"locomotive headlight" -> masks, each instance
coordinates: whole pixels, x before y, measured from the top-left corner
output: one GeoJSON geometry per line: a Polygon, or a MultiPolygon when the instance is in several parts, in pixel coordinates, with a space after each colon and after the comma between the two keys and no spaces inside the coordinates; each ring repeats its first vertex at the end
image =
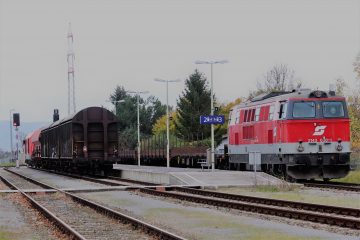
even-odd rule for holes
{"type": "Polygon", "coordinates": [[[304,147],[302,145],[302,140],[299,140],[299,144],[297,148],[298,152],[303,152],[304,151],[304,147]]]}
{"type": "Polygon", "coordinates": [[[338,151],[342,151],[343,150],[343,146],[341,145],[342,139],[339,138],[338,141],[338,145],[336,147],[337,152],[338,151]]]}
{"type": "Polygon", "coordinates": [[[342,147],[341,142],[339,142],[336,148],[337,151],[342,151],[343,149],[343,145],[342,147]]]}

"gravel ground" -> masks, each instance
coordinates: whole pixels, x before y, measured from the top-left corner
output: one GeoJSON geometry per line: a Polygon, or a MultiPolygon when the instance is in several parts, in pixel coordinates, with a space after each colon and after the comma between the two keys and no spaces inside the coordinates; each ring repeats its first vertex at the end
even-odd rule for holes
{"type": "Polygon", "coordinates": [[[132,193],[124,191],[118,191],[114,192],[90,193],[80,194],[89,199],[106,204],[106,205],[119,211],[125,212],[161,227],[165,227],[170,231],[191,239],[272,239],[276,240],[289,239],[358,239],[360,232],[346,229],[339,233],[330,232],[340,229],[326,226],[320,224],[304,223],[300,221],[243,212],[235,210],[221,209],[217,209],[196,204],[181,202],[177,200],[163,200],[163,198],[155,197],[138,193],[132,193]],[[356,236],[345,235],[343,234],[352,234],[356,236]]]}
{"type": "Polygon", "coordinates": [[[142,232],[135,230],[129,225],[119,223],[115,220],[101,214],[90,208],[75,202],[63,194],[57,193],[52,194],[37,194],[32,196],[43,206],[44,206],[58,217],[77,231],[87,239],[95,239],[104,240],[102,239],[113,240],[120,239],[137,240],[154,239],[142,232]]]}
{"type": "Polygon", "coordinates": [[[6,186],[8,185],[5,185],[5,182],[4,184],[0,179],[0,190],[8,190],[10,189],[6,186]]]}
{"type": "Polygon", "coordinates": [[[58,175],[25,167],[18,168],[20,169],[13,168],[10,170],[16,171],[22,174],[32,178],[34,179],[58,188],[77,189],[84,189],[98,187],[105,187],[106,185],[96,183],[84,180],[58,175]]]}
{"type": "Polygon", "coordinates": [[[247,188],[233,187],[231,188],[218,188],[217,191],[227,193],[245,195],[251,196],[271,198],[294,201],[298,201],[312,203],[345,207],[356,208],[360,208],[360,193],[346,191],[334,190],[325,190],[317,188],[311,188],[303,187],[295,188],[290,191],[284,191],[274,188],[270,187],[268,188],[264,187],[258,188],[247,188]]]}
{"type": "Polygon", "coordinates": [[[2,169],[0,169],[0,175],[10,182],[14,184],[17,187],[21,189],[42,189],[44,188],[40,186],[30,182],[16,175],[6,171],[2,169]]]}
{"type": "Polygon", "coordinates": [[[45,218],[32,208],[26,200],[19,194],[14,193],[10,194],[0,193],[0,239],[5,240],[38,240],[47,239],[51,240],[58,239],[68,239],[68,238],[55,229],[50,222],[45,218]]]}

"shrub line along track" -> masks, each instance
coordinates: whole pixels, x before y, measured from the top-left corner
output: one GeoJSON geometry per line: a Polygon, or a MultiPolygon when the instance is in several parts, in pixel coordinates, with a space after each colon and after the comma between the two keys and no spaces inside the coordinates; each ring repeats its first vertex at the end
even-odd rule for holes
{"type": "Polygon", "coordinates": [[[217,199],[199,196],[189,195],[163,191],[153,190],[149,188],[140,188],[140,192],[153,195],[173,198],[186,201],[200,203],[220,207],[235,209],[252,212],[289,218],[325,224],[354,229],[360,229],[360,219],[353,217],[347,217],[330,215],[322,213],[306,211],[303,210],[289,209],[289,206],[285,206],[288,208],[272,206],[264,205],[266,204],[270,204],[266,202],[261,204],[257,203],[248,203],[240,202],[239,200],[235,201],[217,199]]]}
{"type": "MultiPolygon", "coordinates": [[[[172,239],[181,240],[185,238],[183,238],[154,226],[129,216],[106,207],[94,202],[90,201],[78,196],[59,189],[53,187],[17,173],[8,169],[4,169],[7,171],[23,178],[34,183],[47,187],[47,189],[53,189],[64,194],[69,197],[74,201],[86,206],[107,217],[119,220],[125,224],[130,224],[134,227],[140,229],[145,233],[149,235],[154,236],[159,239],[172,239]]],[[[18,191],[38,210],[47,218],[55,224],[60,230],[74,239],[82,239],[80,240],[87,239],[71,227],[44,207],[33,198],[4,178],[0,176],[0,177],[10,188],[18,191]]]]}
{"type": "Polygon", "coordinates": [[[313,182],[300,182],[306,187],[324,188],[331,189],[344,190],[349,191],[360,192],[360,184],[350,183],[331,182],[326,182],[317,181],[313,182]]]}

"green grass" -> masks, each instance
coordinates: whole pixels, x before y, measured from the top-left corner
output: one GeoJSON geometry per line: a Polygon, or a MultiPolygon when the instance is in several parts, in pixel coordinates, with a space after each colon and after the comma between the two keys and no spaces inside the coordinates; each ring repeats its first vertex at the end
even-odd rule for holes
{"type": "Polygon", "coordinates": [[[0,167],[15,167],[16,165],[16,163],[14,162],[8,162],[6,163],[0,163],[0,167]]]}
{"type": "Polygon", "coordinates": [[[360,169],[356,169],[358,170],[352,171],[345,177],[340,179],[335,179],[331,181],[337,182],[354,183],[360,184],[360,169]]]}
{"type": "Polygon", "coordinates": [[[291,184],[284,182],[278,185],[263,185],[254,187],[246,188],[244,188],[252,192],[259,192],[270,193],[281,192],[285,192],[297,190],[300,186],[293,184],[291,184]]]}
{"type": "Polygon", "coordinates": [[[19,230],[13,229],[12,231],[6,230],[5,231],[4,227],[0,227],[0,240],[11,240],[24,239],[24,235],[23,237],[22,234],[15,232],[19,230]]]}

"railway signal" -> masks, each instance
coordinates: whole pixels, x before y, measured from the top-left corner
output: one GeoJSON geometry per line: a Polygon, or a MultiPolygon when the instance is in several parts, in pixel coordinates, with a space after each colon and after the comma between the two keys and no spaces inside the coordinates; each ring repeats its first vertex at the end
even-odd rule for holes
{"type": "Polygon", "coordinates": [[[13,116],[13,126],[17,127],[20,126],[20,117],[19,113],[14,113],[13,116]]]}

